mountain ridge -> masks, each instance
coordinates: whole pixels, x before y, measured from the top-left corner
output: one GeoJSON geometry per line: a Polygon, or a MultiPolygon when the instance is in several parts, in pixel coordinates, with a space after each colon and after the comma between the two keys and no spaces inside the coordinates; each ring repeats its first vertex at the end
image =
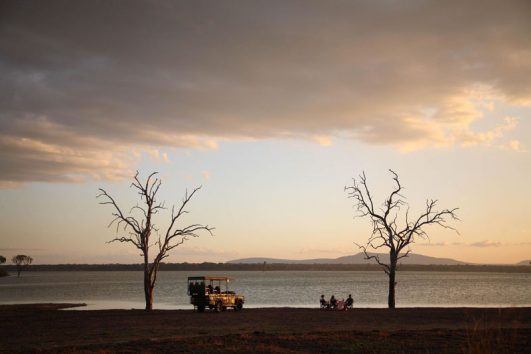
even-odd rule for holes
{"type": "MultiPolygon", "coordinates": [[[[376,262],[373,260],[366,260],[364,254],[361,252],[353,255],[334,258],[321,258],[297,260],[287,259],[282,259],[262,257],[252,257],[232,260],[225,262],[231,264],[251,264],[258,263],[281,264],[370,264],[376,262]]],[[[473,264],[449,258],[440,258],[411,253],[408,257],[403,258],[399,260],[399,264],[432,265],[458,265],[473,264]]],[[[384,262],[389,256],[388,254],[378,253],[379,257],[384,262]]],[[[368,253],[371,255],[375,255],[377,253],[368,253]]]]}

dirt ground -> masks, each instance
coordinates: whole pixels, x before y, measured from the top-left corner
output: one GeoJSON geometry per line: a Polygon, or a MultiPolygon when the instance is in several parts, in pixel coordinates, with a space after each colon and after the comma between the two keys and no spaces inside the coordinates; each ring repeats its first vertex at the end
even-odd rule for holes
{"type": "Polygon", "coordinates": [[[70,304],[36,304],[32,305],[0,305],[0,352],[11,353],[15,352],[128,353],[170,353],[174,352],[215,353],[237,352],[242,353],[521,353],[527,353],[531,345],[531,308],[403,308],[391,310],[387,309],[356,309],[340,312],[315,309],[284,308],[245,309],[240,312],[229,311],[218,313],[197,313],[190,310],[156,310],[148,312],[141,310],[99,310],[87,311],[65,310],[70,304]]]}

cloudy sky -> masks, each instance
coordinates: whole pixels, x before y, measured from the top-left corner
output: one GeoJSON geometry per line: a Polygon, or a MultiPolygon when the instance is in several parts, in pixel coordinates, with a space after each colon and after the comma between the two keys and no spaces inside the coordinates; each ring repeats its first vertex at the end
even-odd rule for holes
{"type": "Polygon", "coordinates": [[[249,256],[288,258],[337,257],[357,252],[354,242],[363,242],[369,231],[368,220],[353,219],[354,211],[342,188],[363,170],[380,200],[392,187],[389,167],[399,174],[412,209],[420,211],[426,198],[439,198],[442,207],[459,207],[458,235],[447,230],[429,229],[430,240],[419,240],[413,252],[483,263],[513,263],[531,257],[531,214],[529,210],[531,171],[531,5],[529,1],[55,1],[0,1],[0,255],[31,254],[38,263],[89,262],[139,262],[138,252],[123,245],[105,244],[115,233],[107,228],[111,211],[96,201],[97,188],[104,187],[126,207],[136,203],[129,185],[135,170],[145,175],[158,170],[163,181],[161,197],[168,204],[180,202],[186,188],[202,185],[184,222],[199,222],[215,226],[215,235],[192,240],[175,251],[170,261],[220,261],[249,256]]]}

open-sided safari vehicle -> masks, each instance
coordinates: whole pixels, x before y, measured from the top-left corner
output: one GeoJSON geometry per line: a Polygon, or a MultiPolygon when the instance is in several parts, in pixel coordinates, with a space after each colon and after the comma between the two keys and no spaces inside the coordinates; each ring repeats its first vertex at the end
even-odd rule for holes
{"type": "Polygon", "coordinates": [[[190,302],[198,312],[203,312],[207,308],[215,310],[217,312],[223,311],[231,307],[236,311],[243,309],[244,300],[244,296],[236,295],[234,291],[229,291],[228,286],[231,278],[219,276],[196,276],[194,277],[188,277],[188,294],[190,297],[190,302]]]}

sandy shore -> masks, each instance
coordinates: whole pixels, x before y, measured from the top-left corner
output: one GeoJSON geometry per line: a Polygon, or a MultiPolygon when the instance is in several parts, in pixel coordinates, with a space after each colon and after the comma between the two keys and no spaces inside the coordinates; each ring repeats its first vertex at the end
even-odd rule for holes
{"type": "Polygon", "coordinates": [[[32,305],[0,305],[0,352],[147,352],[274,352],[303,353],[307,352],[384,353],[526,353],[531,345],[531,308],[404,308],[392,310],[384,309],[358,309],[342,312],[295,308],[245,309],[241,312],[197,313],[190,310],[158,310],[147,312],[140,310],[112,310],[78,311],[60,310],[72,305],[64,304],[36,304],[32,305]]]}

